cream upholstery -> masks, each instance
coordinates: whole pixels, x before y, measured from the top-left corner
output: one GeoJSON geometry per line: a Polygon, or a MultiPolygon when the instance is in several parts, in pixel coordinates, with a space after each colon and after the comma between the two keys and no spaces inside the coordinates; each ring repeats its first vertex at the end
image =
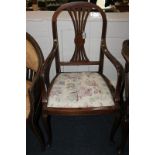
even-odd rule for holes
{"type": "Polygon", "coordinates": [[[39,62],[37,54],[35,49],[31,43],[27,40],[26,41],[26,67],[30,68],[35,71],[37,71],[39,64],[39,62]]]}
{"type": "Polygon", "coordinates": [[[26,81],[26,118],[28,118],[30,111],[30,101],[29,97],[28,90],[31,86],[32,82],[28,81],[26,81]]]}
{"type": "Polygon", "coordinates": [[[48,100],[48,107],[53,107],[72,108],[96,107],[109,106],[113,106],[114,104],[112,96],[109,89],[107,85],[103,79],[98,73],[83,72],[81,73],[62,73],[57,77],[51,90],[50,93],[48,100]]]}

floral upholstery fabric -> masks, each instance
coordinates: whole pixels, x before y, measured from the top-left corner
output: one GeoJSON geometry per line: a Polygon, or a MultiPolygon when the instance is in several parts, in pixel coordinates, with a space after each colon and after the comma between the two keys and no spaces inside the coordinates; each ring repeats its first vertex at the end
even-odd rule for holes
{"type": "Polygon", "coordinates": [[[51,90],[50,93],[48,100],[48,107],[70,108],[81,108],[94,107],[109,106],[113,106],[114,102],[110,91],[105,81],[104,80],[98,73],[82,72],[83,73],[62,73],[57,77],[51,90]]]}

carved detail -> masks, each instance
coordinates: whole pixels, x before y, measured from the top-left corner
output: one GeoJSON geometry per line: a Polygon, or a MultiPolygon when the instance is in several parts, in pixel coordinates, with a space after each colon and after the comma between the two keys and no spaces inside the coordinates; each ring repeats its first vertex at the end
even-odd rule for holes
{"type": "Polygon", "coordinates": [[[79,46],[80,47],[82,47],[84,45],[85,41],[85,38],[84,40],[81,34],[77,34],[75,37],[75,41],[74,39],[75,44],[79,46]]]}
{"type": "Polygon", "coordinates": [[[68,11],[70,15],[74,26],[75,32],[75,40],[74,38],[75,45],[75,50],[73,55],[70,61],[71,62],[89,62],[89,60],[86,54],[84,46],[85,40],[85,34],[84,36],[85,31],[85,27],[86,23],[89,13],[92,10],[89,8],[83,8],[79,7],[81,8],[72,8],[69,10],[68,11]]]}

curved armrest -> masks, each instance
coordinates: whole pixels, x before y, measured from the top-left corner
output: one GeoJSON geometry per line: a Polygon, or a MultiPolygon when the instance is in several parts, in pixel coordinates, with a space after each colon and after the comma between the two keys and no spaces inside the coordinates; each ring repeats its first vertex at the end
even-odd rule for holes
{"type": "Polygon", "coordinates": [[[58,45],[57,42],[54,42],[53,49],[52,50],[45,61],[42,68],[41,75],[43,78],[47,88],[48,88],[50,83],[49,80],[49,74],[51,66],[52,63],[56,55],[57,49],[58,49],[58,45]]]}
{"type": "Polygon", "coordinates": [[[115,103],[119,103],[120,102],[120,98],[122,87],[123,79],[124,75],[123,77],[124,72],[123,68],[119,61],[106,49],[108,48],[102,47],[102,50],[106,56],[114,66],[116,68],[117,74],[117,82],[115,90],[115,95],[114,97],[115,103]]]}
{"type": "Polygon", "coordinates": [[[43,95],[42,93],[43,97],[43,100],[46,99],[47,95],[47,91],[49,87],[50,83],[49,78],[49,74],[51,66],[52,63],[56,55],[57,49],[58,49],[58,45],[57,41],[55,41],[53,47],[53,48],[49,55],[45,61],[42,68],[41,75],[42,81],[42,85],[43,93],[42,91],[43,95]]]}

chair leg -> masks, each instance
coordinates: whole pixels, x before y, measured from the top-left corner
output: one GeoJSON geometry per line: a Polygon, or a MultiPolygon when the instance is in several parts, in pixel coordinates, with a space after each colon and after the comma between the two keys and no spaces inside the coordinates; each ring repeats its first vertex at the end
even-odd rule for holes
{"type": "Polygon", "coordinates": [[[51,127],[50,116],[45,113],[42,115],[43,123],[44,127],[47,134],[47,147],[50,147],[52,144],[52,134],[51,127]]]}
{"type": "Polygon", "coordinates": [[[45,142],[43,134],[38,123],[39,122],[36,122],[32,120],[31,121],[29,124],[32,131],[37,138],[41,146],[41,151],[45,151],[45,142]]]}
{"type": "Polygon", "coordinates": [[[111,131],[110,137],[110,141],[114,143],[114,137],[119,126],[120,126],[121,120],[122,118],[120,117],[122,117],[120,113],[117,113],[114,119],[114,120],[111,131]]]}
{"type": "Polygon", "coordinates": [[[122,132],[121,138],[121,142],[117,150],[117,154],[120,155],[123,153],[125,146],[126,143],[129,137],[129,123],[128,116],[124,116],[121,123],[121,134],[122,132]]]}

